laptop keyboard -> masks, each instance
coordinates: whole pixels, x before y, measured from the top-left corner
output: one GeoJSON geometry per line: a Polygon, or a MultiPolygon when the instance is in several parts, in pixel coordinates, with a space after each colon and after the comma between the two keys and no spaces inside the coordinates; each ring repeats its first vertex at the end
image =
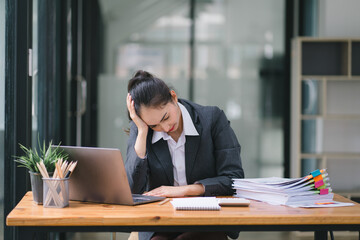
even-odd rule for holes
{"type": "Polygon", "coordinates": [[[136,202],[140,202],[150,200],[152,199],[148,197],[136,196],[135,196],[134,195],[133,200],[136,204],[136,202]]]}
{"type": "Polygon", "coordinates": [[[139,194],[132,194],[133,200],[134,203],[141,202],[152,201],[157,200],[155,201],[165,199],[164,197],[148,196],[143,195],[139,194]]]}

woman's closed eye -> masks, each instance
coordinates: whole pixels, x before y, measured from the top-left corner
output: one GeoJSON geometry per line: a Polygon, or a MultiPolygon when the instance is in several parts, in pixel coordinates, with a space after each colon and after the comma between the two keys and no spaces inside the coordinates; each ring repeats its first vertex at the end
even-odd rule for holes
{"type": "MultiPolygon", "coordinates": [[[[163,122],[169,119],[170,117],[168,114],[166,117],[161,120],[161,122],[163,122]]],[[[153,129],[157,127],[159,125],[147,125],[152,129],[153,129]]]]}

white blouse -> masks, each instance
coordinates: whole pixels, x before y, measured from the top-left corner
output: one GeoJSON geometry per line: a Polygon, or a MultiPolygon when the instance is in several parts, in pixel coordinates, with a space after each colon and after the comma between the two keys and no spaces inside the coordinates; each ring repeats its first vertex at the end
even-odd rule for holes
{"type": "Polygon", "coordinates": [[[199,135],[186,108],[180,103],[178,103],[182,114],[183,122],[183,131],[180,136],[177,142],[169,135],[165,132],[160,132],[154,131],[152,139],[153,144],[160,140],[162,138],[167,141],[170,154],[172,159],[173,167],[174,182],[174,186],[180,186],[187,185],[185,163],[185,144],[186,140],[185,136],[197,136],[199,135]]]}

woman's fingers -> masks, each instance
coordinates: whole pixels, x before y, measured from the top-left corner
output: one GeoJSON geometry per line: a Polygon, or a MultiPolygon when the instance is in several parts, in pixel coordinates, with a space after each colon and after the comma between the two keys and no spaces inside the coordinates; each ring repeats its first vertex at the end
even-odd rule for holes
{"type": "Polygon", "coordinates": [[[127,99],[127,107],[130,112],[132,109],[133,103],[132,105],[133,101],[130,94],[128,92],[127,99]]]}
{"type": "Polygon", "coordinates": [[[144,194],[144,195],[153,196],[162,196],[163,193],[162,188],[163,187],[159,187],[159,188],[154,189],[144,194]]]}
{"type": "Polygon", "coordinates": [[[185,186],[162,186],[157,188],[156,188],[144,194],[145,195],[155,196],[170,197],[184,197],[185,195],[183,190],[187,187],[185,186]]]}
{"type": "Polygon", "coordinates": [[[131,93],[128,93],[127,98],[127,106],[130,116],[130,117],[134,122],[138,128],[140,131],[140,129],[145,130],[147,131],[148,127],[143,121],[137,114],[135,110],[134,100],[132,98],[130,94],[131,93]]]}
{"type": "Polygon", "coordinates": [[[129,111],[130,115],[130,117],[134,120],[135,117],[137,117],[135,110],[134,103],[134,101],[133,101],[131,96],[128,92],[127,99],[127,107],[129,111]]]}

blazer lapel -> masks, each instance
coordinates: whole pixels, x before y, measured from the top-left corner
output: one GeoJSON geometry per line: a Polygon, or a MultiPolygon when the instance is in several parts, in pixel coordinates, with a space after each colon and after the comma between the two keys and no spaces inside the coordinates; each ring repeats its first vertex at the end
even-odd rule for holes
{"type": "Polygon", "coordinates": [[[168,179],[171,186],[174,184],[173,167],[171,157],[168,146],[166,141],[162,139],[160,139],[160,140],[153,144],[153,150],[160,164],[163,168],[166,174],[168,179]]]}
{"type": "Polygon", "coordinates": [[[193,122],[196,129],[199,134],[198,136],[186,136],[185,151],[185,158],[186,176],[188,184],[192,184],[192,182],[190,182],[191,178],[190,178],[196,159],[196,158],[200,143],[202,131],[202,127],[199,121],[199,117],[196,112],[192,110],[190,106],[184,102],[181,102],[187,109],[191,117],[193,122]]]}

